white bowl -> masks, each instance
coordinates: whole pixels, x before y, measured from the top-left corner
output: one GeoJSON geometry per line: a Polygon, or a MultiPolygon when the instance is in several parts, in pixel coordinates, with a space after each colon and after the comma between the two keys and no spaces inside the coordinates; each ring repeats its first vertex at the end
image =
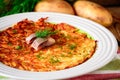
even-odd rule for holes
{"type": "Polygon", "coordinates": [[[47,21],[51,22],[60,23],[62,22],[67,23],[81,29],[82,30],[86,32],[92,36],[96,41],[97,39],[97,48],[93,56],[88,60],[82,64],[79,65],[71,68],[58,71],[48,72],[33,72],[20,70],[13,68],[12,68],[1,63],[0,64],[0,74],[4,76],[10,77],[18,79],[33,80],[37,80],[60,79],[70,78],[73,77],[83,75],[98,69],[102,67],[108,63],[113,59],[116,54],[118,47],[117,42],[115,38],[111,32],[104,27],[94,22],[87,19],[86,19],[79,17],[71,15],[57,13],[43,12],[32,12],[28,13],[24,13],[12,15],[0,18],[0,30],[6,29],[7,28],[13,24],[17,23],[17,22],[22,20],[26,18],[30,19],[35,21],[42,17],[49,17],[47,21]]]}

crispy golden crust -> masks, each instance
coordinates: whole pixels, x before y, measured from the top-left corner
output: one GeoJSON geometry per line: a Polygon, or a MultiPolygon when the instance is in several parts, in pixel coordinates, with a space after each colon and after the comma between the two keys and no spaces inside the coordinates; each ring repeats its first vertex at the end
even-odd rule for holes
{"type": "Polygon", "coordinates": [[[89,38],[87,38],[87,35],[79,32],[78,29],[74,28],[74,27],[69,25],[65,23],[56,24],[52,24],[48,22],[44,21],[48,18],[42,18],[37,21],[38,22],[31,21],[27,19],[24,20],[19,22],[15,25],[5,30],[0,33],[0,61],[5,64],[12,67],[23,70],[34,71],[53,71],[60,70],[72,67],[82,63],[88,59],[92,56],[95,50],[96,44],[95,40],[93,40],[89,38]],[[48,47],[46,47],[40,50],[36,51],[25,42],[25,38],[31,34],[37,31],[45,28],[46,27],[52,28],[55,30],[59,30],[57,34],[50,36],[53,37],[56,41],[57,42],[53,45],[48,47]]]}

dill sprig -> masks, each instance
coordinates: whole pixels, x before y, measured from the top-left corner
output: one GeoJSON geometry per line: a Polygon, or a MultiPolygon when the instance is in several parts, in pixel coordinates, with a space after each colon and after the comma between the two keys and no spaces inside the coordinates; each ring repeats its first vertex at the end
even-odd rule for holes
{"type": "Polygon", "coordinates": [[[7,10],[7,6],[6,8],[7,4],[4,0],[0,0],[0,17],[1,15],[2,17],[7,10]]]}
{"type": "Polygon", "coordinates": [[[34,10],[34,7],[38,1],[41,1],[39,0],[8,0],[8,2],[3,1],[5,0],[0,0],[0,17],[12,14],[21,13],[26,12],[30,12],[34,10]]]}
{"type": "Polygon", "coordinates": [[[36,37],[44,38],[48,36],[52,35],[58,32],[59,31],[53,31],[50,29],[46,29],[38,31],[34,34],[36,34],[36,37]]]}

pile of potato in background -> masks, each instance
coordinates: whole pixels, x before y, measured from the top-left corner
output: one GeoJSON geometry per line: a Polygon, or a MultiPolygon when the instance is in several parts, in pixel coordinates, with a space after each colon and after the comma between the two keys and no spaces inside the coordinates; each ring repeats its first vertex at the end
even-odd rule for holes
{"type": "Polygon", "coordinates": [[[96,2],[95,4],[96,0],[1,0],[0,3],[0,17],[2,17],[8,15],[19,13],[28,12],[54,12],[67,14],[79,16],[90,19],[106,27],[110,26],[112,24],[113,20],[111,13],[105,8],[101,5],[97,3],[96,2]]]}
{"type": "Polygon", "coordinates": [[[75,3],[71,4],[67,1],[65,0],[41,0],[43,1],[39,1],[35,6],[34,11],[37,12],[55,12],[68,14],[75,15],[90,19],[98,23],[99,23],[104,26],[107,27],[111,25],[113,21],[111,13],[105,8],[101,5],[93,2],[92,1],[84,0],[77,0],[73,2],[75,3]]]}

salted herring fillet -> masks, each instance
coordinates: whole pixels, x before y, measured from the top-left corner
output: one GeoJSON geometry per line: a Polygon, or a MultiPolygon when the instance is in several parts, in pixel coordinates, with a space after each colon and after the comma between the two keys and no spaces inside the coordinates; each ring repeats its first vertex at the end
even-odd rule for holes
{"type": "Polygon", "coordinates": [[[33,34],[29,35],[26,39],[26,43],[28,44],[32,43],[33,40],[31,40],[36,38],[36,36],[34,32],[33,34]]]}
{"type": "Polygon", "coordinates": [[[53,45],[55,43],[55,39],[52,38],[52,37],[48,37],[50,38],[47,38],[47,42],[43,43],[42,47],[53,45]]]}
{"type": "Polygon", "coordinates": [[[43,48],[47,46],[50,46],[54,44],[55,43],[55,39],[51,38],[53,37],[41,38],[37,38],[34,32],[33,34],[29,35],[26,39],[26,43],[29,44],[31,44],[31,47],[35,49],[36,50],[43,48]]]}
{"type": "Polygon", "coordinates": [[[36,50],[38,50],[40,45],[48,40],[45,38],[36,38],[31,45],[31,47],[32,47],[36,50]]]}

